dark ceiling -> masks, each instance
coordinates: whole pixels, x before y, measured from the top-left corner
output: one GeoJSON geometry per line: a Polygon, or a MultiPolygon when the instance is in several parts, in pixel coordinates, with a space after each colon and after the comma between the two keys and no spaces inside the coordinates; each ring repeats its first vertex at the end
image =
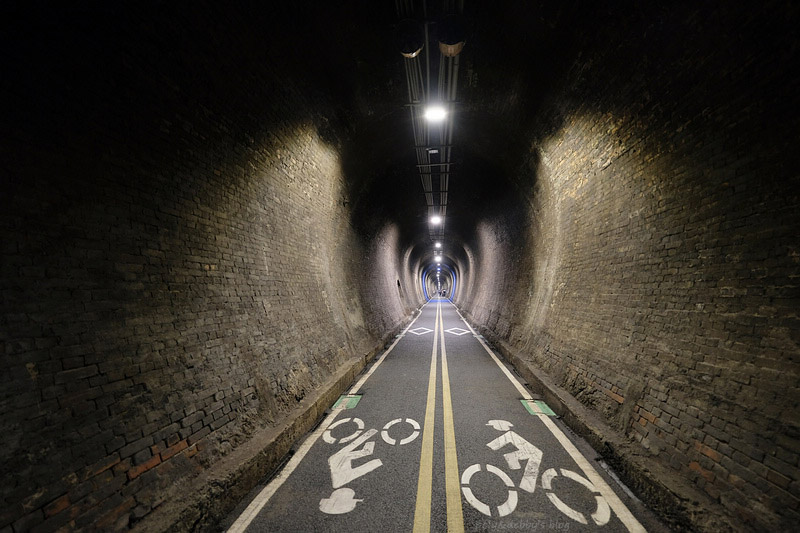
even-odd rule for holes
{"type": "MultiPolygon", "coordinates": [[[[60,146],[65,130],[73,137],[93,135],[81,125],[106,120],[109,134],[146,137],[152,125],[142,118],[176,104],[207,110],[209,116],[223,110],[232,135],[246,135],[258,119],[266,95],[302,93],[319,133],[340,149],[350,189],[354,224],[366,236],[388,220],[400,226],[405,245],[428,251],[427,210],[416,162],[403,63],[396,40],[399,19],[395,2],[302,2],[279,3],[140,3],[55,7],[43,3],[7,8],[3,16],[5,88],[35,104],[10,107],[8,121],[35,123],[44,134],[42,142],[60,146]],[[126,110],[112,109],[102,96],[112,91],[125,95],[126,110]]],[[[477,214],[492,206],[525,204],[534,190],[535,176],[529,171],[536,141],[558,127],[559,114],[540,112],[557,91],[561,106],[571,98],[564,77],[583,83],[575,97],[586,107],[592,86],[620,85],[617,108],[629,108],[624,88],[630,79],[646,79],[670,61],[680,61],[686,50],[703,46],[725,50],[715,35],[747,41],[719,6],[705,6],[692,27],[670,8],[643,1],[607,4],[554,1],[465,1],[463,11],[466,44],[460,56],[460,81],[456,100],[446,239],[457,243],[472,238],[477,214]]],[[[459,2],[428,2],[429,46],[436,57],[437,26],[446,12],[458,8],[459,2]]],[[[671,87],[651,86],[646,97],[664,102],[681,98],[680,78],[671,87]]],[[[685,63],[686,83],[694,83],[705,65],[685,63]]],[[[700,113],[705,102],[698,100],[681,107],[686,114],[700,113]]],[[[716,78],[703,72],[711,91],[716,78]]],[[[416,0],[413,8],[421,14],[423,2],[416,0]]],[[[279,111],[287,116],[297,111],[287,108],[279,111]]]]}

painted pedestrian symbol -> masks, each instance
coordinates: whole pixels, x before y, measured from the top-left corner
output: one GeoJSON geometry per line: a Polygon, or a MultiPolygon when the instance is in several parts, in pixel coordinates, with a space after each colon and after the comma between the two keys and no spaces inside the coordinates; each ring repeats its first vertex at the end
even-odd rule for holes
{"type": "Polygon", "coordinates": [[[353,461],[371,455],[374,450],[375,442],[366,442],[377,433],[377,429],[371,429],[330,457],[328,461],[331,472],[332,485],[334,489],[341,487],[351,481],[366,474],[380,467],[384,463],[379,459],[375,459],[356,467],[352,466],[353,461]],[[361,449],[358,448],[363,445],[361,449]]]}
{"type": "MultiPolygon", "coordinates": [[[[515,483],[505,471],[491,464],[482,465],[475,464],[466,468],[461,477],[462,493],[469,504],[484,515],[501,517],[509,515],[516,509],[519,499],[515,483]],[[493,509],[475,495],[470,485],[473,475],[483,470],[492,473],[500,479],[507,488],[507,496],[505,501],[493,509]]],[[[511,447],[515,448],[503,455],[508,468],[512,470],[523,470],[523,474],[519,482],[519,489],[529,493],[534,493],[544,452],[510,429],[514,426],[505,420],[491,420],[486,425],[504,433],[486,444],[492,451],[499,451],[511,447]]],[[[582,524],[588,524],[588,519],[584,514],[572,508],[562,501],[553,491],[553,480],[560,475],[575,481],[595,495],[596,511],[589,516],[598,527],[607,524],[611,516],[609,504],[589,480],[571,470],[550,468],[541,475],[541,483],[547,497],[556,508],[570,518],[582,524]]]]}
{"type": "Polygon", "coordinates": [[[327,514],[342,514],[347,513],[355,509],[357,503],[364,500],[355,498],[355,492],[349,488],[342,488],[334,490],[330,497],[321,499],[319,506],[320,510],[327,514]]]}
{"type": "MultiPolygon", "coordinates": [[[[357,504],[364,500],[356,498],[355,490],[344,486],[352,481],[369,473],[382,466],[384,462],[379,458],[374,458],[368,461],[354,466],[354,462],[373,455],[377,439],[371,441],[378,433],[377,428],[364,431],[365,425],[362,419],[356,418],[345,418],[330,425],[323,434],[323,440],[330,444],[348,444],[328,458],[333,491],[329,497],[320,499],[319,510],[327,514],[344,514],[354,510],[357,504]],[[346,424],[354,424],[356,429],[345,437],[335,438],[331,431],[346,424]]],[[[419,436],[420,424],[411,418],[397,418],[384,425],[380,433],[383,441],[392,446],[409,444],[419,436]],[[403,421],[413,429],[408,436],[399,439],[392,436],[402,432],[391,429],[403,421]]]]}

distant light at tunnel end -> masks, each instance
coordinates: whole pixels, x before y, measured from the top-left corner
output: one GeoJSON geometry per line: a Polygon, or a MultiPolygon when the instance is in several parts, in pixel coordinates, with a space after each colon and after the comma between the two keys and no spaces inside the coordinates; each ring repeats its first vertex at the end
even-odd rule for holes
{"type": "Polygon", "coordinates": [[[433,105],[426,108],[424,114],[425,119],[431,122],[441,122],[446,116],[446,111],[443,106],[433,105]]]}
{"type": "Polygon", "coordinates": [[[432,215],[429,220],[431,224],[436,225],[441,224],[442,220],[442,217],[438,215],[432,215]]]}

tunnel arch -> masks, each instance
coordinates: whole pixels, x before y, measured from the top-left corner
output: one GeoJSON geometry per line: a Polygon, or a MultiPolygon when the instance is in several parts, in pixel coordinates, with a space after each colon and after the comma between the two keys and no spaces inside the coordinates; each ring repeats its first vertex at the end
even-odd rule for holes
{"type": "MultiPolygon", "coordinates": [[[[315,416],[292,418],[306,402],[340,393],[340,376],[354,376],[409,322],[428,296],[425,278],[432,246],[409,116],[402,60],[390,36],[398,21],[390,1],[366,10],[357,2],[283,3],[238,8],[200,0],[192,11],[165,4],[157,15],[140,5],[86,10],[21,3],[6,14],[3,94],[8,103],[0,186],[3,370],[0,462],[10,467],[0,528],[59,527],[71,522],[160,530],[163,514],[196,494],[197,527],[210,529],[220,487],[201,486],[202,479],[257,480],[279,465],[249,456],[264,469],[256,475],[225,471],[229,454],[247,454],[281,426],[285,443],[308,429],[315,416]]],[[[649,494],[679,494],[660,507],[679,510],[685,501],[697,501],[722,524],[730,516],[756,530],[789,530],[797,524],[800,346],[797,294],[800,212],[796,132],[800,130],[796,35],[798,7],[770,0],[756,6],[735,2],[689,5],[552,2],[465,3],[468,29],[458,101],[454,103],[453,169],[445,237],[445,261],[456,284],[450,298],[481,334],[517,362],[518,370],[604,423],[594,441],[620,443],[603,449],[649,494]],[[650,485],[640,455],[667,474],[650,485]]],[[[290,450],[280,444],[260,457],[278,458],[290,450]]]]}
{"type": "Polygon", "coordinates": [[[437,289],[446,291],[446,298],[451,301],[457,295],[458,287],[458,277],[455,270],[447,263],[443,262],[440,267],[435,263],[430,264],[421,271],[420,275],[422,279],[421,284],[423,288],[425,300],[429,300],[437,296],[437,289]],[[440,274],[447,279],[439,280],[437,274],[440,270],[444,273],[440,274]]]}

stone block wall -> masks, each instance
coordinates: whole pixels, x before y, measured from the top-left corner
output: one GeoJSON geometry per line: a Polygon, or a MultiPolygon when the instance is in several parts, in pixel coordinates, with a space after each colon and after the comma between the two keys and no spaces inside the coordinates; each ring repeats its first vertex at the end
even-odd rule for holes
{"type": "Polygon", "coordinates": [[[256,25],[242,23],[249,13],[229,11],[160,16],[130,6],[99,14],[45,10],[15,22],[3,82],[4,103],[12,105],[2,144],[0,219],[2,257],[0,333],[1,372],[0,531],[124,530],[159,509],[167,490],[209,468],[261,428],[274,425],[347,362],[379,347],[385,334],[400,325],[420,302],[417,294],[397,290],[404,261],[391,226],[376,229],[379,238],[363,237],[353,229],[340,151],[348,130],[339,108],[319,94],[280,50],[269,49],[256,25]],[[373,282],[364,280],[363,269],[368,257],[373,282]]]}
{"type": "Polygon", "coordinates": [[[638,17],[654,13],[613,13],[607,28],[583,42],[575,61],[555,87],[530,128],[530,147],[517,176],[519,198],[513,210],[527,222],[511,226],[509,210],[482,216],[469,247],[477,259],[471,288],[458,301],[476,322],[510,346],[652,455],[723,505],[743,530],[792,530],[800,517],[800,317],[800,243],[800,175],[794,139],[799,128],[797,80],[787,72],[798,53],[783,27],[792,17],[779,6],[744,12],[731,6],[717,10],[671,9],[648,21],[638,17]]]}

